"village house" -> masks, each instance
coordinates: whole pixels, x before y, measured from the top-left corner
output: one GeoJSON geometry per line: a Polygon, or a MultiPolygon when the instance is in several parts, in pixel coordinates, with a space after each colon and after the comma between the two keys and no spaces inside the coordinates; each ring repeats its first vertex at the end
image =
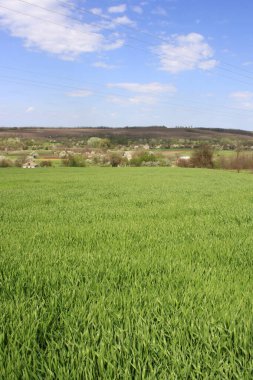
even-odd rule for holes
{"type": "Polygon", "coordinates": [[[132,158],[132,152],[130,151],[126,151],[123,156],[123,157],[127,158],[127,159],[129,162],[132,158]]]}
{"type": "Polygon", "coordinates": [[[30,160],[28,161],[24,164],[23,165],[22,167],[25,168],[30,168],[34,169],[34,168],[38,167],[38,164],[33,161],[30,160]]]}

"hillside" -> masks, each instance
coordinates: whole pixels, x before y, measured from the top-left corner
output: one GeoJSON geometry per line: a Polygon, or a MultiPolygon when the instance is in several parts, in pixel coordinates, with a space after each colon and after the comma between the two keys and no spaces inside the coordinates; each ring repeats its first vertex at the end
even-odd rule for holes
{"type": "Polygon", "coordinates": [[[0,138],[12,138],[16,137],[21,138],[51,138],[55,139],[68,138],[85,138],[93,136],[113,138],[122,137],[132,139],[137,139],[141,138],[146,139],[150,138],[173,139],[205,140],[211,139],[214,140],[228,139],[238,140],[253,140],[253,132],[241,130],[224,129],[184,128],[170,128],[155,126],[150,127],[136,127],[114,128],[101,127],[93,128],[86,127],[78,128],[43,128],[39,127],[15,128],[0,128],[0,138]]]}

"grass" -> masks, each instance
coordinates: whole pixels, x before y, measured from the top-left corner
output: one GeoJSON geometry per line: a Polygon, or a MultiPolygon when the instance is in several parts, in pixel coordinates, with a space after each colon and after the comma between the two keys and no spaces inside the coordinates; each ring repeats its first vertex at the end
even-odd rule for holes
{"type": "Polygon", "coordinates": [[[174,379],[253,379],[252,349],[253,345],[252,301],[253,191],[253,178],[251,174],[196,169],[162,168],[61,168],[26,170],[12,168],[0,170],[0,298],[1,302],[0,325],[0,379],[8,379],[174,379]]]}

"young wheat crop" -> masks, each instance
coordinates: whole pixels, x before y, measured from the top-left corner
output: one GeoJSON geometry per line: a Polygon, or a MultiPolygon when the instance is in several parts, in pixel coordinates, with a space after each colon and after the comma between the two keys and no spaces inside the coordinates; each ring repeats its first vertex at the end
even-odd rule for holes
{"type": "Polygon", "coordinates": [[[209,379],[253,379],[252,349],[253,345],[252,301],[253,193],[253,175],[197,169],[155,168],[64,168],[25,170],[11,168],[0,170],[0,299],[1,303],[0,324],[0,379],[107,379],[209,379]]]}

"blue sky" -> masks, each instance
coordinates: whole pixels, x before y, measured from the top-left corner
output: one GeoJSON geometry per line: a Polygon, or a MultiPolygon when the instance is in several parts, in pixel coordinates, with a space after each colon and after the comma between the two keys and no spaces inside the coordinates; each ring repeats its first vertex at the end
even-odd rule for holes
{"type": "Polygon", "coordinates": [[[91,0],[0,0],[0,75],[1,79],[0,96],[0,126],[111,126],[116,127],[153,125],[234,128],[253,130],[253,29],[252,24],[253,2],[249,0],[236,1],[200,0],[96,1],[91,0]]]}

